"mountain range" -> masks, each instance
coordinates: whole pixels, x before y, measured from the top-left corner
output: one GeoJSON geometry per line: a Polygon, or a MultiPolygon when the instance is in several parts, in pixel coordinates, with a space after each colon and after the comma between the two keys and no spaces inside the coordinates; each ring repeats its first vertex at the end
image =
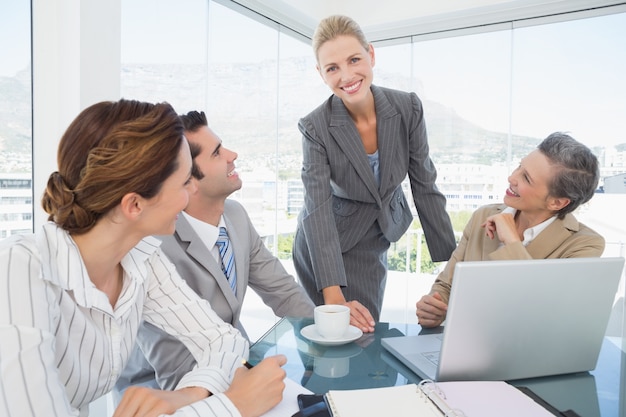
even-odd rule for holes
{"type": "MultiPolygon", "coordinates": [[[[228,133],[227,143],[235,143],[240,156],[239,165],[253,167],[274,161],[277,148],[283,169],[300,170],[301,137],[296,126],[302,106],[294,103],[314,97],[328,97],[328,89],[324,84],[303,82],[301,78],[303,66],[312,67],[312,63],[303,58],[294,58],[287,61],[281,61],[279,86],[275,80],[276,62],[271,61],[249,64],[214,64],[207,70],[200,65],[158,64],[127,64],[123,66],[122,85],[124,97],[156,102],[168,101],[181,113],[197,108],[198,104],[208,102],[206,110],[214,130],[228,133]],[[275,104],[277,88],[280,96],[280,105],[275,104]]],[[[431,155],[437,163],[461,163],[490,164],[507,161],[508,133],[489,131],[461,117],[452,109],[440,103],[424,100],[423,105],[425,110],[431,155]]],[[[0,171],[4,171],[12,155],[17,158],[31,153],[31,96],[30,69],[26,68],[14,77],[0,77],[0,150],[4,156],[0,162],[0,171]]],[[[512,140],[512,158],[519,158],[534,148],[542,138],[513,135],[512,140]]],[[[384,74],[379,77],[381,85],[395,75],[384,74]]],[[[407,80],[394,79],[394,85],[408,84],[407,80]]]]}

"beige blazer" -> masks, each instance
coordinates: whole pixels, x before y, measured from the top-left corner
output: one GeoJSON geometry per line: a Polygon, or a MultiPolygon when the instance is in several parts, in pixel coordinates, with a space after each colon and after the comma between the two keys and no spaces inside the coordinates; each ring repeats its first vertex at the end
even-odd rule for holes
{"type": "Polygon", "coordinates": [[[593,230],[581,223],[571,214],[566,215],[564,219],[557,219],[541,232],[525,247],[521,242],[500,247],[500,242],[498,238],[490,239],[481,226],[487,217],[499,213],[507,207],[502,204],[481,206],[472,216],[464,230],[462,238],[443,271],[438,276],[431,289],[431,293],[438,292],[447,304],[453,280],[453,273],[456,263],[466,261],[500,260],[537,259],[564,258],[597,257],[602,255],[605,245],[604,238],[593,230]]]}

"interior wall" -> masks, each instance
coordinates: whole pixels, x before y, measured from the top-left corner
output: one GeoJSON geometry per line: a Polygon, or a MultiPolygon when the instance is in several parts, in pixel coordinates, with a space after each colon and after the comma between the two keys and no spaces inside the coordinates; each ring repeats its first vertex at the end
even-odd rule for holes
{"type": "Polygon", "coordinates": [[[81,110],[98,101],[119,99],[120,89],[120,25],[121,13],[120,0],[95,1],[67,0],[32,0],[32,51],[33,115],[33,177],[34,227],[37,228],[47,220],[47,216],[39,204],[40,198],[46,186],[49,174],[57,169],[56,156],[58,141],[66,128],[81,110]]]}

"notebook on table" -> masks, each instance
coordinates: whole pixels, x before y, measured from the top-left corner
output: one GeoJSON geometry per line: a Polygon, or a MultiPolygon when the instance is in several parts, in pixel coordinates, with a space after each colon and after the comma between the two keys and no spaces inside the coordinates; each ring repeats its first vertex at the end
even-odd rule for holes
{"type": "Polygon", "coordinates": [[[594,370],[596,364],[624,265],[624,258],[587,258],[462,262],[457,264],[443,333],[383,338],[381,345],[420,377],[437,381],[472,380],[511,380],[594,370]]]}
{"type": "Polygon", "coordinates": [[[332,417],[377,417],[389,415],[395,417],[518,417],[554,417],[554,414],[516,388],[503,381],[466,381],[435,383],[425,380],[420,383],[388,387],[353,390],[330,390],[325,396],[332,417]]]}

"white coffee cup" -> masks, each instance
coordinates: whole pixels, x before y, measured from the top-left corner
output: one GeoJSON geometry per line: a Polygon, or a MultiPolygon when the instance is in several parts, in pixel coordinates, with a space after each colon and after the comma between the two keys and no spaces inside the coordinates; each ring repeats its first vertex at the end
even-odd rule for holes
{"type": "Polygon", "coordinates": [[[314,311],[315,328],[318,334],[326,339],[333,340],[339,339],[348,331],[350,320],[350,308],[343,305],[328,304],[317,306],[314,311]]]}

